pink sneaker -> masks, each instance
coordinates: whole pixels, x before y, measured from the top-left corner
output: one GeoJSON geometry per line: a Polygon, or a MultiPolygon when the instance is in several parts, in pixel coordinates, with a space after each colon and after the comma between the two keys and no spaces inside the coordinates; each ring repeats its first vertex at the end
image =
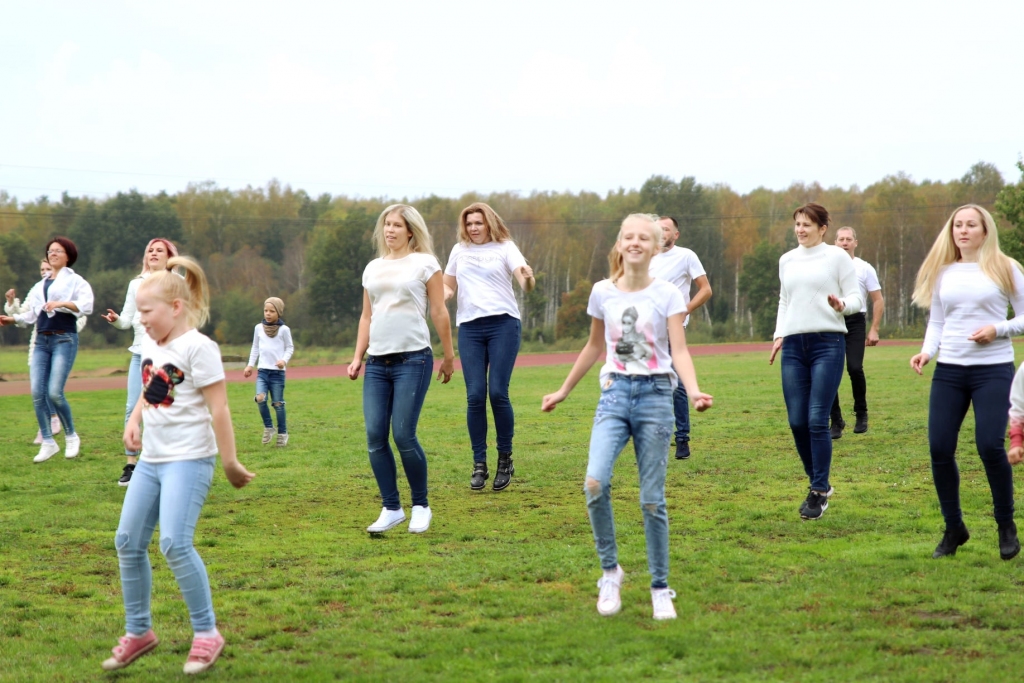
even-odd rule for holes
{"type": "Polygon", "coordinates": [[[204,638],[194,637],[187,661],[183,669],[184,673],[189,674],[201,673],[212,667],[225,647],[225,639],[219,634],[212,638],[204,638]]]}
{"type": "Polygon", "coordinates": [[[56,416],[51,416],[51,434],[55,435],[61,432],[61,424],[59,418],[56,416]]]}
{"type": "Polygon", "coordinates": [[[37,434],[33,442],[33,444],[37,445],[42,444],[43,440],[43,438],[41,434],[41,430],[37,430],[37,434]]]}
{"type": "Polygon", "coordinates": [[[127,666],[143,655],[153,650],[159,642],[153,631],[149,630],[141,637],[122,636],[119,640],[120,645],[112,649],[113,656],[102,662],[102,669],[109,671],[117,670],[127,666]]]}

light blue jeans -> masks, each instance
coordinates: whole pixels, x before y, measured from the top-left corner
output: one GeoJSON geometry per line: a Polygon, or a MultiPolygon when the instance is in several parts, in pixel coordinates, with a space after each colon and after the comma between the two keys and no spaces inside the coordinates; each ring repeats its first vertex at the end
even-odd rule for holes
{"type": "Polygon", "coordinates": [[[618,563],[616,537],[611,501],[611,480],[615,462],[632,436],[640,482],[640,499],[645,531],[649,571],[652,578],[651,588],[667,588],[669,562],[668,545],[668,521],[665,497],[665,483],[668,453],[674,427],[673,388],[667,375],[648,376],[612,374],[604,383],[594,419],[584,491],[598,555],[603,569],[614,569],[618,563]]]}
{"type": "Polygon", "coordinates": [[[142,459],[136,467],[126,494],[115,539],[120,568],[127,632],[144,635],[152,626],[150,602],[152,583],[152,574],[148,548],[158,521],[160,528],[159,546],[177,582],[189,612],[194,631],[207,631],[215,628],[216,623],[206,567],[192,544],[196,525],[212,482],[215,466],[215,456],[201,459],[154,464],[142,459]]]}
{"type": "Polygon", "coordinates": [[[30,376],[34,408],[42,437],[46,440],[53,440],[50,422],[51,415],[56,412],[67,436],[74,435],[75,431],[71,411],[64,395],[64,388],[77,354],[79,339],[77,333],[65,333],[61,334],[37,334],[31,361],[30,376]]]}
{"type": "MultiPolygon", "coordinates": [[[[141,395],[143,386],[141,372],[141,355],[133,353],[128,370],[127,381],[127,398],[124,424],[126,425],[141,395]]],[[[139,451],[131,451],[126,448],[125,455],[135,457],[139,455],[139,451]]]]}
{"type": "Polygon", "coordinates": [[[259,368],[257,372],[256,391],[256,402],[265,427],[272,430],[273,424],[270,412],[267,406],[268,401],[272,404],[277,415],[278,427],[277,431],[281,434],[287,434],[285,401],[283,397],[285,385],[285,370],[275,370],[259,368]],[[263,398],[261,402],[260,398],[261,394],[263,398]]]}

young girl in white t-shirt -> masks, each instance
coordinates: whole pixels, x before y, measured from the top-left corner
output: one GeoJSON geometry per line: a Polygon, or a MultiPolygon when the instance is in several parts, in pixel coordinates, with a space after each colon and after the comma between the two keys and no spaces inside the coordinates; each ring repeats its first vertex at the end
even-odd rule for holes
{"type": "Polygon", "coordinates": [[[225,474],[232,485],[240,489],[255,477],[237,460],[223,368],[218,345],[196,329],[208,320],[209,298],[206,277],[196,261],[178,256],[167,261],[167,268],[183,268],[184,278],[168,270],[155,272],[140,284],[135,297],[140,319],[148,334],[141,346],[143,391],[123,433],[126,448],[142,452],[126,494],[115,540],[118,555],[126,615],[126,634],[102,665],[105,670],[121,669],[156,647],[158,640],[151,628],[150,598],[152,579],[148,546],[158,522],[160,529],[160,549],[178,582],[195,634],[183,672],[193,675],[211,668],[226,644],[217,629],[206,568],[193,545],[194,531],[213,478],[218,449],[225,474]],[[140,421],[146,426],[140,441],[140,421]]]}
{"type": "Polygon", "coordinates": [[[612,278],[594,284],[587,311],[592,318],[590,337],[561,388],[543,398],[542,411],[554,411],[605,351],[606,361],[600,373],[602,391],[594,419],[584,491],[603,576],[599,581],[598,613],[608,617],[621,609],[620,588],[625,573],[619,565],[610,494],[612,473],[616,459],[632,436],[639,472],[641,508],[644,520],[654,619],[671,619],[677,617],[672,600],[676,594],[668,586],[668,523],[665,500],[667,456],[674,428],[673,389],[681,379],[697,412],[712,406],[712,397],[699,391],[694,368],[686,346],[683,320],[687,310],[681,292],[671,283],[649,276],[649,261],[660,249],[662,231],[655,216],[633,213],[623,221],[612,257],[612,278]]]}
{"type": "Polygon", "coordinates": [[[268,400],[274,408],[278,421],[276,447],[285,447],[288,441],[284,395],[286,366],[293,354],[294,348],[290,329],[283,321],[284,301],[277,297],[270,297],[265,301],[263,309],[263,321],[255,326],[253,342],[247,366],[243,373],[246,378],[251,377],[254,367],[258,365],[255,400],[264,424],[262,443],[267,446],[274,437],[274,427],[267,404],[268,400]]]}

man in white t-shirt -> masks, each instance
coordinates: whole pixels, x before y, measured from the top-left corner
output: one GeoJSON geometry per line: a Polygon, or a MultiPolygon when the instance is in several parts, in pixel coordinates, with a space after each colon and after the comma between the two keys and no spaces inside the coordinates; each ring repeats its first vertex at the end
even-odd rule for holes
{"type": "MultiPolygon", "coordinates": [[[[678,221],[673,216],[664,216],[659,220],[664,236],[663,251],[652,258],[649,271],[652,276],[670,282],[680,290],[687,305],[687,314],[684,320],[684,326],[688,324],[690,316],[711,297],[712,290],[704,269],[697,255],[691,250],[675,245],[679,237],[678,221]],[[690,292],[692,284],[698,288],[691,300],[690,292]]],[[[686,459],[690,457],[689,441],[690,437],[689,412],[688,398],[684,387],[680,381],[673,395],[676,426],[675,438],[677,459],[686,459]]]]}
{"type": "MultiPolygon", "coordinates": [[[[855,230],[851,227],[842,227],[837,232],[835,245],[845,250],[853,260],[858,279],[862,304],[860,310],[845,317],[848,332],[845,337],[847,368],[854,397],[854,410],[856,417],[854,433],[865,433],[868,428],[868,414],[866,400],[866,381],[863,369],[865,346],[876,346],[879,340],[878,329],[884,310],[884,302],[876,272],[872,265],[855,256],[858,243],[855,230]],[[872,317],[870,330],[865,334],[868,299],[871,303],[872,317]]],[[[845,423],[843,419],[837,391],[831,410],[831,439],[841,438],[845,423]]]]}

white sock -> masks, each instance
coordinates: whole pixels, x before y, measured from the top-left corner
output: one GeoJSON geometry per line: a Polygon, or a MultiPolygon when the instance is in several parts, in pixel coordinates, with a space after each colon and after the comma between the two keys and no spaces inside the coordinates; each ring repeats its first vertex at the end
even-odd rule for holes
{"type": "Polygon", "coordinates": [[[208,631],[197,631],[193,634],[195,638],[214,638],[218,636],[220,632],[215,628],[208,631]]]}
{"type": "Polygon", "coordinates": [[[618,571],[619,567],[615,566],[617,567],[610,570],[603,570],[604,577],[613,578],[615,577],[618,571]]]}
{"type": "Polygon", "coordinates": [[[130,638],[140,638],[144,637],[145,634],[135,634],[130,632],[126,632],[126,636],[130,638]]]}
{"type": "Polygon", "coordinates": [[[48,438],[44,438],[43,443],[46,444],[52,444],[57,445],[55,440],[52,436],[48,438]]]}

